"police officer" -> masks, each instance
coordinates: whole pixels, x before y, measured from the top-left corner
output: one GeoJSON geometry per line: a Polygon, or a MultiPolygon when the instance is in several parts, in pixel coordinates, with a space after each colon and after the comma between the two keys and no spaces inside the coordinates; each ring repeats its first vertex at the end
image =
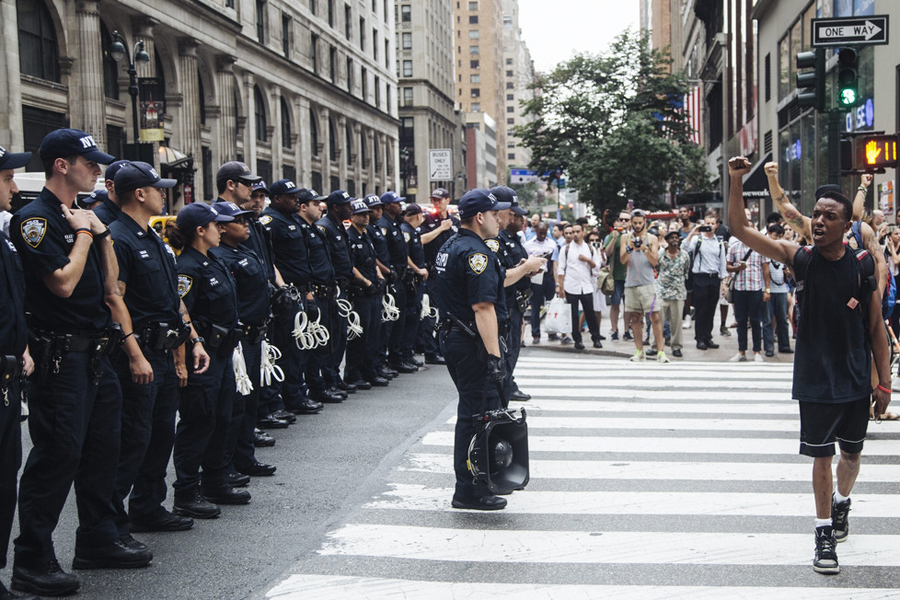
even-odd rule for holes
{"type": "MultiPolygon", "coordinates": [[[[505,291],[507,311],[509,316],[509,332],[507,340],[506,366],[507,376],[504,382],[504,407],[508,406],[510,400],[521,401],[530,400],[531,396],[519,390],[513,376],[514,369],[521,349],[524,313],[531,295],[530,278],[522,278],[506,287],[505,291]]],[[[528,253],[525,249],[518,234],[524,227],[524,218],[529,212],[520,206],[515,191],[505,186],[498,186],[490,190],[500,202],[509,202],[511,214],[506,226],[497,234],[500,245],[499,256],[504,267],[509,270],[528,258],[528,253]]]]}
{"type": "MultiPolygon", "coordinates": [[[[167,490],[165,479],[174,441],[178,383],[173,352],[191,337],[197,337],[178,294],[176,259],[174,252],[148,226],[149,219],[163,212],[164,202],[162,189],[174,187],[175,179],[161,179],[151,165],[136,160],[117,171],[115,182],[120,211],[109,227],[119,268],[117,290],[109,301],[114,318],[123,328],[122,352],[114,354],[113,363],[122,391],[121,449],[113,500],[120,537],[129,540],[131,531],[179,531],[189,529],[194,524],[190,518],[172,514],[162,506],[167,490]],[[129,511],[125,510],[124,501],[130,492],[129,511]]],[[[196,344],[192,361],[200,371],[207,367],[209,359],[201,344],[196,344]]]]}
{"type": "MultiPolygon", "coordinates": [[[[383,216],[383,206],[378,195],[370,194],[364,197],[365,204],[372,211],[366,229],[376,253],[376,265],[385,280],[386,285],[392,283],[393,274],[390,268],[390,256],[387,241],[381,228],[376,225],[377,221],[383,216]]],[[[378,324],[374,325],[370,333],[377,336],[377,341],[373,341],[376,351],[374,362],[377,375],[388,380],[395,378],[399,374],[387,366],[386,342],[390,331],[389,326],[391,322],[382,314],[378,324]]],[[[388,288],[386,286],[378,300],[384,304],[388,288]]]]}
{"type": "Polygon", "coordinates": [[[499,230],[498,210],[508,209],[511,205],[500,203],[487,189],[475,189],[465,193],[459,204],[461,230],[447,242],[435,258],[436,280],[436,295],[442,320],[440,342],[451,375],[459,394],[454,452],[456,483],[452,504],[454,508],[485,510],[501,510],[508,504],[505,499],[491,494],[484,483],[475,483],[467,467],[468,447],[475,430],[471,416],[501,407],[500,388],[505,376],[496,308],[504,302],[504,280],[515,280],[540,267],[545,260],[534,256],[521,266],[505,271],[496,256],[483,241],[495,237],[499,230]]]}
{"type": "Polygon", "coordinates": [[[409,264],[407,269],[404,283],[406,287],[408,308],[404,316],[403,334],[401,340],[401,361],[410,364],[414,364],[415,358],[415,348],[419,334],[421,321],[420,316],[424,286],[428,277],[428,272],[426,268],[424,250],[419,235],[419,228],[424,220],[423,209],[417,203],[411,203],[406,206],[401,227],[401,232],[407,247],[409,264]]]}
{"type": "MultiPolygon", "coordinates": [[[[20,260],[16,249],[4,232],[0,231],[0,302],[4,308],[0,313],[0,394],[2,401],[0,408],[0,568],[6,568],[7,552],[16,505],[17,477],[22,457],[20,416],[21,408],[22,375],[31,375],[35,367],[27,347],[27,332],[25,312],[25,284],[20,260]]],[[[29,164],[32,153],[10,153],[0,146],[0,211],[10,211],[12,196],[19,191],[14,181],[14,170],[29,164]]],[[[10,598],[23,598],[10,592],[0,582],[0,600],[10,598]]]]}
{"type": "Polygon", "coordinates": [[[31,350],[37,367],[30,381],[31,413],[29,423],[33,446],[21,478],[19,508],[20,534],[16,539],[12,588],[46,595],[73,593],[80,585],[77,577],[60,569],[51,538],[71,485],[75,481],[79,520],[73,568],[139,567],[148,565],[153,556],[145,549],[134,549],[120,541],[111,502],[120,444],[121,391],[107,354],[117,343],[105,297],[116,289],[118,267],[108,231],[93,212],[71,208],[79,192],[91,192],[101,172],[99,163],[109,164],[115,159],[99,150],[89,133],[73,129],[58,129],[45,136],[39,151],[48,179],[39,196],[13,216],[9,233],[22,261],[25,275],[31,350]]]}
{"type": "Polygon", "coordinates": [[[334,190],[326,198],[326,214],[315,223],[327,242],[334,270],[335,281],[337,288],[335,302],[327,305],[326,310],[333,310],[329,316],[331,338],[330,343],[330,354],[323,360],[321,372],[329,388],[336,388],[347,393],[353,393],[358,389],[343,380],[340,375],[340,366],[347,348],[347,317],[341,315],[337,305],[337,301],[348,301],[348,287],[353,278],[349,239],[343,222],[351,217],[351,202],[355,200],[345,190],[334,190]]]}
{"type": "Polygon", "coordinates": [[[173,458],[176,473],[174,512],[187,517],[203,519],[215,518],[221,513],[217,504],[247,504],[251,498],[247,491],[235,489],[228,484],[228,466],[225,456],[226,441],[236,387],[232,358],[238,339],[239,308],[235,281],[228,268],[209,252],[220,244],[219,223],[232,221],[232,217],[220,214],[208,205],[198,202],[187,205],[179,212],[170,242],[177,249],[182,249],[178,259],[178,289],[185,306],[190,312],[194,326],[201,336],[191,340],[191,344],[203,343],[210,357],[210,366],[203,374],[189,369],[184,376],[179,373],[179,420],[176,430],[173,458]]]}
{"type": "Polygon", "coordinates": [[[121,168],[130,162],[126,160],[118,160],[109,165],[104,173],[105,183],[105,194],[99,196],[99,203],[91,208],[102,222],[107,226],[118,218],[121,213],[121,202],[115,190],[114,184],[115,176],[121,168]]]}
{"type": "Polygon", "coordinates": [[[381,300],[386,281],[377,266],[376,252],[367,228],[372,211],[363,200],[354,200],[351,204],[351,226],[347,233],[350,243],[354,279],[350,287],[352,293],[354,310],[359,316],[362,334],[348,342],[344,380],[362,389],[369,389],[374,386],[383,387],[390,383],[387,379],[379,376],[375,368],[377,345],[380,338],[381,310],[381,300]]]}
{"type": "MultiPolygon", "coordinates": [[[[276,466],[261,463],[256,459],[253,443],[253,432],[260,389],[261,344],[268,332],[270,312],[270,292],[266,266],[255,251],[245,245],[250,237],[249,221],[252,217],[253,212],[242,210],[233,202],[215,202],[212,207],[221,214],[231,216],[233,220],[220,225],[221,238],[219,247],[210,249],[211,253],[229,268],[237,283],[241,337],[241,354],[243,358],[250,387],[249,394],[236,393],[226,445],[226,457],[229,467],[246,476],[269,476],[275,474],[276,466]]],[[[231,484],[244,484],[243,479],[232,476],[231,484]]]]}
{"type": "Polygon", "coordinates": [[[388,348],[388,366],[400,373],[412,373],[418,371],[418,364],[402,360],[401,348],[406,315],[408,310],[408,300],[404,281],[409,264],[408,248],[404,240],[400,226],[403,221],[402,201],[406,199],[399,196],[396,192],[388,191],[381,195],[380,199],[383,206],[383,214],[377,223],[386,239],[388,245],[392,284],[390,290],[394,298],[396,309],[400,311],[399,319],[388,324],[387,336],[384,342],[388,348]]]}
{"type": "MultiPolygon", "coordinates": [[[[445,188],[437,188],[431,192],[432,210],[426,212],[424,221],[420,228],[420,237],[425,253],[425,258],[428,270],[432,273],[436,255],[445,242],[457,232],[459,227],[459,221],[457,217],[449,213],[450,194],[445,188]]],[[[435,318],[426,314],[422,321],[419,339],[425,353],[424,360],[425,364],[445,364],[445,359],[441,356],[434,333],[435,325],[435,318]]],[[[427,280],[424,285],[426,294],[429,294],[429,284],[427,280]]]]}

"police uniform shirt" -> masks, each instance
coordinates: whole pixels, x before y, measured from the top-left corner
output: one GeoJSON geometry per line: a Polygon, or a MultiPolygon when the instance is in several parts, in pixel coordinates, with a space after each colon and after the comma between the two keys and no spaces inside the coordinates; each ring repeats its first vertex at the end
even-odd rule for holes
{"type": "MultiPolygon", "coordinates": [[[[503,257],[503,262],[505,269],[514,268],[523,259],[527,259],[529,255],[522,244],[518,235],[511,234],[504,230],[499,232],[498,239],[502,247],[503,257]]],[[[521,290],[530,289],[530,278],[526,277],[522,277],[519,281],[511,285],[509,290],[506,291],[506,297],[507,305],[511,306],[516,303],[515,294],[515,290],[521,290]]]]}
{"type": "Polygon", "coordinates": [[[377,225],[381,230],[386,239],[389,253],[390,265],[396,267],[405,268],[409,265],[407,261],[408,255],[408,250],[398,223],[393,220],[386,213],[378,220],[377,225]]]}
{"type": "Polygon", "coordinates": [[[370,240],[374,246],[377,258],[383,265],[388,266],[390,265],[390,256],[386,238],[381,228],[375,224],[370,223],[366,227],[367,232],[370,240]]]}
{"type": "Polygon", "coordinates": [[[350,254],[350,247],[346,229],[340,221],[330,214],[328,214],[315,223],[317,227],[328,244],[336,279],[346,282],[353,278],[350,254]]]}
{"type": "Polygon", "coordinates": [[[460,221],[454,216],[448,214],[447,219],[442,218],[439,213],[427,213],[420,229],[422,233],[429,233],[438,228],[443,221],[449,219],[452,223],[451,228],[438,234],[433,240],[424,245],[425,259],[428,265],[434,265],[435,257],[447,240],[451,238],[455,233],[459,231],[460,221]]]}
{"type": "Polygon", "coordinates": [[[121,208],[107,197],[100,202],[100,205],[92,209],[96,216],[107,226],[116,221],[121,215],[121,208]]]}
{"type": "Polygon", "coordinates": [[[62,203],[52,192],[44,188],[36,199],[21,209],[13,216],[10,227],[10,236],[18,251],[23,267],[26,283],[26,304],[30,313],[29,325],[35,328],[59,333],[72,332],[95,332],[111,327],[111,312],[105,302],[105,284],[99,243],[107,243],[99,239],[89,250],[83,272],[70,297],[62,298],[53,293],[44,283],[43,277],[69,264],[70,260],[68,256],[75,244],[76,235],[63,216],[62,203]]]}
{"type": "Polygon", "coordinates": [[[404,221],[401,225],[401,233],[407,245],[409,257],[416,266],[420,268],[425,268],[425,255],[418,230],[408,223],[404,221]]]}
{"type": "Polygon", "coordinates": [[[376,255],[376,251],[370,237],[368,230],[360,234],[353,226],[347,231],[349,238],[350,246],[353,265],[365,278],[374,283],[377,279],[377,267],[375,263],[376,255]]]}
{"type": "Polygon", "coordinates": [[[243,324],[256,326],[264,324],[269,315],[269,289],[265,266],[254,251],[240,245],[236,247],[222,243],[219,247],[210,249],[210,253],[230,270],[236,284],[239,307],[239,314],[240,320],[243,324]]]}
{"type": "Polygon", "coordinates": [[[0,230],[0,287],[0,302],[3,308],[0,312],[0,354],[22,357],[27,344],[27,328],[25,318],[25,283],[22,270],[22,266],[15,246],[4,233],[0,230]]]}
{"type": "Polygon", "coordinates": [[[273,259],[285,282],[299,286],[308,284],[312,278],[312,272],[306,239],[301,228],[302,224],[302,219],[294,214],[285,213],[269,206],[260,217],[259,222],[266,230],[273,249],[273,259]]]}
{"type": "MultiPolygon", "coordinates": [[[[506,245],[502,244],[499,237],[485,239],[484,243],[497,259],[501,267],[501,285],[505,277],[505,271],[510,265],[511,259],[508,254],[506,245]]],[[[507,295],[504,287],[501,293],[501,298],[495,307],[497,312],[498,323],[504,321],[508,318],[507,295]]]]}
{"type": "Polygon", "coordinates": [[[153,322],[165,322],[174,328],[180,321],[180,302],[177,290],[177,270],[175,253],[155,233],[140,225],[123,212],[109,227],[119,268],[118,279],[126,284],[124,300],[132,320],[134,329],[145,327],[153,322]]]}
{"type": "Polygon", "coordinates": [[[238,325],[238,301],[235,282],[228,268],[213,256],[207,257],[192,247],[186,246],[178,258],[178,291],[181,298],[194,321],[205,322],[232,329],[238,325]]]}
{"type": "Polygon", "coordinates": [[[264,266],[267,280],[274,284],[276,280],[274,260],[271,243],[267,237],[265,227],[253,216],[248,216],[248,221],[250,237],[239,246],[246,248],[254,252],[264,266]]]}
{"type": "MultiPolygon", "coordinates": [[[[435,263],[436,277],[436,297],[441,315],[452,314],[464,322],[472,322],[475,318],[472,306],[484,302],[492,302],[498,312],[503,305],[503,270],[495,253],[491,251],[478,235],[467,229],[460,229],[459,233],[448,241],[437,254],[435,263]]],[[[498,323],[502,320],[498,313],[498,323]]]]}
{"type": "Polygon", "coordinates": [[[310,265],[312,282],[321,285],[333,285],[335,281],[335,270],[332,263],[329,246],[318,227],[310,224],[301,217],[298,217],[300,229],[306,241],[310,265]]]}

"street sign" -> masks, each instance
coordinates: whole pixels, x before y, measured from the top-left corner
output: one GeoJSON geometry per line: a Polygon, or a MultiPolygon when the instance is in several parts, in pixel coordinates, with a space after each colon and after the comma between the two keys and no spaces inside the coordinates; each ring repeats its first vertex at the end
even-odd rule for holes
{"type": "Polygon", "coordinates": [[[888,45],[888,15],[865,17],[812,19],[812,47],[864,45],[888,45]]]}
{"type": "Polygon", "coordinates": [[[524,169],[511,169],[509,183],[514,184],[526,184],[538,181],[538,177],[535,171],[524,169]]]}
{"type": "Polygon", "coordinates": [[[429,149],[429,181],[453,181],[452,158],[452,149],[429,149]]]}

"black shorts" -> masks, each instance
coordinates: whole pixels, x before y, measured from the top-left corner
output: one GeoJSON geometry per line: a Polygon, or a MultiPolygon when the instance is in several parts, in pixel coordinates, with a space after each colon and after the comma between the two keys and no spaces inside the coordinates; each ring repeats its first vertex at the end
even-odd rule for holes
{"type": "Polygon", "coordinates": [[[868,397],[855,401],[840,403],[826,403],[799,401],[799,408],[801,424],[800,441],[800,454],[815,457],[835,456],[834,441],[838,442],[843,452],[853,454],[861,452],[866,435],[869,418],[870,401],[868,397]]]}

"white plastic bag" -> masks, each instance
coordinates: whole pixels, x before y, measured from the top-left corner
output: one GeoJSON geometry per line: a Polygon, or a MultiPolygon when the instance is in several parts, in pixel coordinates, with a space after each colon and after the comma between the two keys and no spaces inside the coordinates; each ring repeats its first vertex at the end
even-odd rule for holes
{"type": "Polygon", "coordinates": [[[572,328],[571,323],[571,308],[565,300],[557,296],[549,302],[544,323],[544,331],[551,334],[571,333],[572,328]]]}

